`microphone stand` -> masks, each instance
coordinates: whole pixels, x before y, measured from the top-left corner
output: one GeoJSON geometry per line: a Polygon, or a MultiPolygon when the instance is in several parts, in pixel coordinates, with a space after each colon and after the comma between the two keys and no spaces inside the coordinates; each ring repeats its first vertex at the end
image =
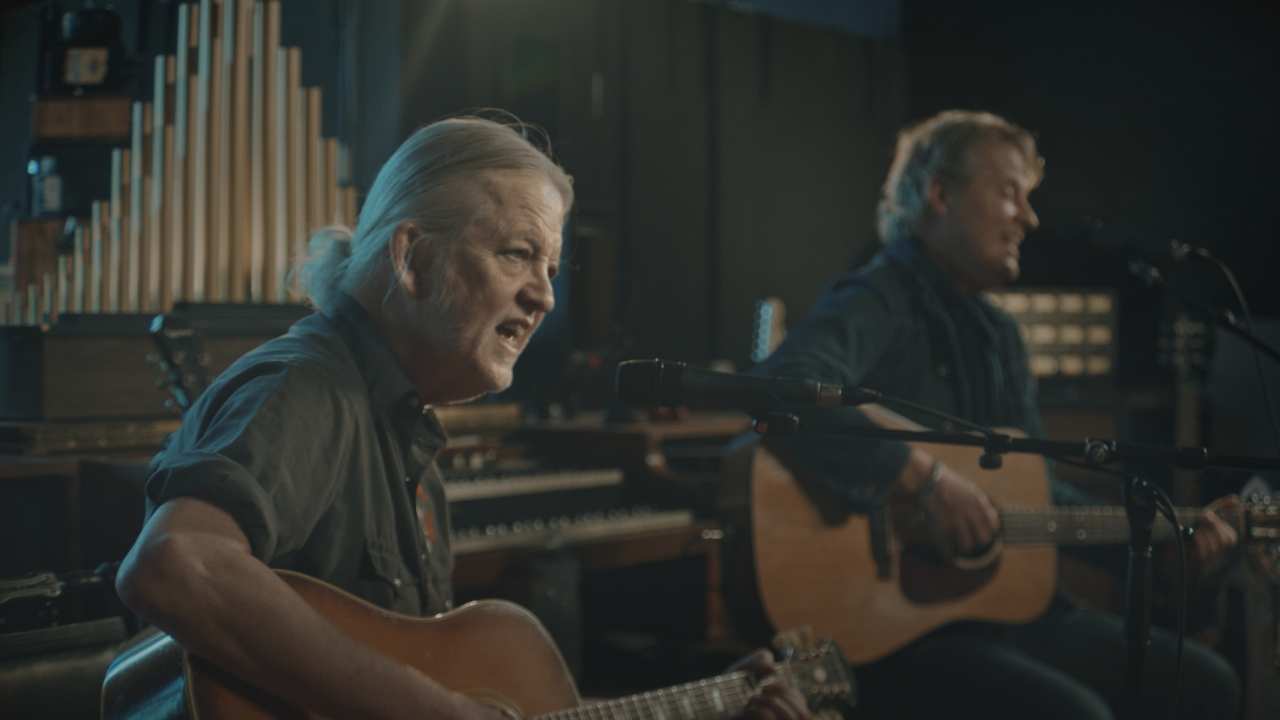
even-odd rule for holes
{"type": "Polygon", "coordinates": [[[1130,271],[1149,287],[1159,286],[1169,291],[1176,300],[1188,310],[1210,318],[1219,326],[1235,335],[1273,361],[1280,364],[1280,352],[1241,324],[1240,320],[1230,311],[1214,309],[1205,304],[1193,300],[1171,286],[1159,269],[1145,262],[1131,261],[1130,271]]]}
{"type": "MultiPolygon", "coordinates": [[[[1052,459],[1075,460],[1099,469],[1118,463],[1161,464],[1182,469],[1226,468],[1255,471],[1280,469],[1280,458],[1225,455],[1214,453],[1203,447],[1173,447],[1090,438],[1074,442],[1015,437],[964,421],[927,407],[872,392],[876,399],[888,405],[904,406],[968,428],[969,432],[946,432],[931,430],[898,430],[858,425],[846,425],[837,429],[820,431],[869,438],[966,446],[983,448],[979,466],[988,470],[1000,468],[1005,453],[1028,453],[1052,459]]],[[[1128,661],[1126,680],[1131,700],[1137,705],[1142,683],[1145,654],[1150,642],[1151,540],[1159,488],[1135,474],[1126,474],[1123,493],[1130,533],[1126,588],[1126,609],[1125,626],[1128,661]]],[[[802,431],[798,416],[785,410],[750,412],[758,433],[766,435],[791,435],[802,431]]]]}

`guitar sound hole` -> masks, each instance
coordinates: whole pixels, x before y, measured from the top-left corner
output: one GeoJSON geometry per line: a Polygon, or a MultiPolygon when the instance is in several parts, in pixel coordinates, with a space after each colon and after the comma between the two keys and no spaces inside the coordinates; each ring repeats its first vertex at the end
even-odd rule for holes
{"type": "MultiPolygon", "coordinates": [[[[971,594],[990,581],[999,567],[1000,556],[978,568],[964,568],[940,561],[927,553],[914,550],[908,550],[902,553],[899,568],[900,586],[905,597],[911,602],[925,604],[953,601],[971,594]]],[[[988,549],[984,548],[977,556],[981,556],[988,549]]]]}

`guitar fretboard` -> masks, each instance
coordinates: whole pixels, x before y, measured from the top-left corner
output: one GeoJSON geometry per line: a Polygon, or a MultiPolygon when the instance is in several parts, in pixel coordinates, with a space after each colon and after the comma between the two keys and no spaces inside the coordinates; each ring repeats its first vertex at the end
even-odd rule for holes
{"type": "MultiPolygon", "coordinates": [[[[1125,508],[1116,506],[1087,506],[1083,507],[1059,507],[1039,509],[1009,508],[1001,511],[1003,540],[1011,544],[1045,544],[1068,545],[1112,544],[1128,542],[1129,526],[1125,508]]],[[[1163,515],[1157,515],[1153,527],[1152,540],[1158,542],[1174,539],[1174,527],[1163,515]]],[[[1194,525],[1201,511],[1195,508],[1178,508],[1176,515],[1183,526],[1194,525]]]]}
{"type": "Polygon", "coordinates": [[[740,711],[746,704],[754,691],[746,673],[736,672],[708,679],[618,699],[577,707],[539,716],[538,720],[584,720],[622,718],[642,720],[687,720],[726,717],[740,711]]]}

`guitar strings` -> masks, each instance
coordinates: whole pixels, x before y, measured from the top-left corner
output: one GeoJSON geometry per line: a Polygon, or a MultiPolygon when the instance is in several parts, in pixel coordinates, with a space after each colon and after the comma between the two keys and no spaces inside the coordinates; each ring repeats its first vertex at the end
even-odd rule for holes
{"type": "Polygon", "coordinates": [[[728,715],[744,706],[753,693],[747,678],[747,673],[739,671],[715,678],[701,680],[676,686],[568,709],[539,717],[549,720],[571,720],[575,718],[610,718],[619,716],[616,711],[621,711],[623,717],[629,717],[628,706],[651,713],[638,717],[673,718],[685,717],[691,710],[694,717],[707,717],[706,712],[713,711],[718,715],[728,715]],[[706,693],[718,691],[721,695],[719,704],[706,693]],[[676,711],[672,713],[662,711],[664,707],[676,711]]]}

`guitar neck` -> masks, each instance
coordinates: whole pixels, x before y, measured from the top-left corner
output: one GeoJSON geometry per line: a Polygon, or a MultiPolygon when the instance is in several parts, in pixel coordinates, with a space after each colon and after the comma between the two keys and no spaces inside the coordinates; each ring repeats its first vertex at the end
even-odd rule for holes
{"type": "Polygon", "coordinates": [[[661,720],[676,720],[684,718],[723,718],[737,713],[745,706],[754,691],[746,673],[736,672],[708,679],[608,701],[586,705],[538,716],[538,720],[596,720],[604,718],[631,718],[661,720]]]}
{"type": "MultiPolygon", "coordinates": [[[[1004,542],[1011,544],[1045,544],[1068,545],[1121,544],[1129,540],[1129,526],[1125,508],[1117,506],[1085,506],[1081,507],[1055,507],[1039,509],[1006,509],[1001,512],[1004,542]]],[[[1152,540],[1157,543],[1174,539],[1174,526],[1162,515],[1157,514],[1153,527],[1152,540]]],[[[1196,508],[1177,508],[1177,518],[1183,526],[1194,525],[1201,511],[1196,508]]]]}

